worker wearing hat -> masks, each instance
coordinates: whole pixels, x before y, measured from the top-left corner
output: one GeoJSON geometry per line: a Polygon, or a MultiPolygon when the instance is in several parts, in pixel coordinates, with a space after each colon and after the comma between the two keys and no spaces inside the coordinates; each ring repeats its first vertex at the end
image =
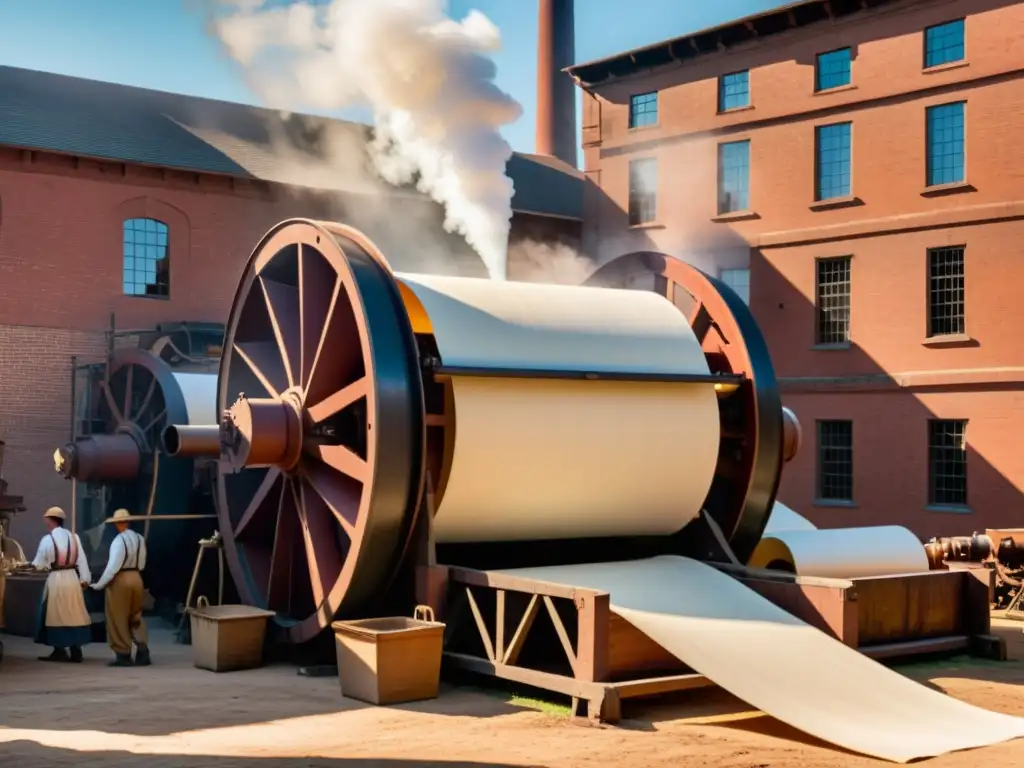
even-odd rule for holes
{"type": "Polygon", "coordinates": [[[88,584],[91,577],[86,557],[81,554],[82,546],[79,537],[65,528],[65,513],[60,507],[51,507],[43,514],[47,532],[42,538],[31,566],[38,570],[49,572],[43,591],[35,642],[53,647],[52,654],[39,658],[46,661],[68,661],[77,663],[83,661],[82,647],[91,641],[91,619],[85,605],[82,588],[88,584]]]}
{"type": "Polygon", "coordinates": [[[92,585],[95,590],[106,590],[105,605],[107,641],[116,656],[110,666],[147,666],[151,663],[146,627],[142,617],[144,590],[141,572],[145,569],[147,552],[145,538],[130,528],[131,514],[125,509],[118,509],[106,522],[114,525],[118,532],[110,544],[107,568],[98,581],[92,585]],[[133,642],[136,647],[134,662],[131,654],[133,642]]]}

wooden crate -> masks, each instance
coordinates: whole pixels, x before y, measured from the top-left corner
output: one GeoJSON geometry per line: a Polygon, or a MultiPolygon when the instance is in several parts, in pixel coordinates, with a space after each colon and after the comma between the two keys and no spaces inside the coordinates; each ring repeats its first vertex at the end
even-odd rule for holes
{"type": "Polygon", "coordinates": [[[426,619],[391,617],[333,622],[341,693],[347,697],[377,705],[390,705],[436,698],[438,694],[445,624],[434,621],[432,612],[426,619]]]}

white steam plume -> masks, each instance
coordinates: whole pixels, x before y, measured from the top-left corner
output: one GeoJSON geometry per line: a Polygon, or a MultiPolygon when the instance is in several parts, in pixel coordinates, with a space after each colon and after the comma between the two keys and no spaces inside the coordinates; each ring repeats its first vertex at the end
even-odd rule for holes
{"type": "Polygon", "coordinates": [[[221,0],[222,11],[215,16],[212,27],[233,58],[244,67],[251,87],[267,102],[279,108],[334,110],[362,104],[372,109],[376,129],[370,152],[380,177],[397,186],[412,183],[445,207],[445,229],[462,234],[481,257],[493,279],[505,279],[513,187],[504,170],[512,150],[500,134],[500,128],[519,118],[521,106],[494,84],[495,66],[486,55],[500,49],[500,32],[486,16],[473,10],[459,23],[445,16],[443,0],[333,0],[325,5],[297,2],[283,6],[260,0],[221,0]]]}

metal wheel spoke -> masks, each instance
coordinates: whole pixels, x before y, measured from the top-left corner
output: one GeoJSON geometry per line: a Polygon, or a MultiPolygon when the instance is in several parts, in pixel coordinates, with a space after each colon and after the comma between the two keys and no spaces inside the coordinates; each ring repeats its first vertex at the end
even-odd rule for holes
{"type": "Polygon", "coordinates": [[[271,490],[280,478],[282,472],[276,467],[271,467],[267,472],[263,480],[253,496],[234,530],[234,535],[239,538],[244,534],[245,530],[257,515],[268,514],[272,511],[276,512],[280,506],[280,497],[272,494],[271,490]]]}
{"type": "Polygon", "coordinates": [[[311,444],[307,447],[307,451],[331,468],[361,483],[365,483],[368,475],[368,467],[366,461],[346,446],[338,445],[311,444]]]}
{"type": "Polygon", "coordinates": [[[156,388],[157,381],[155,377],[152,377],[149,386],[138,411],[136,415],[136,421],[141,420],[142,415],[145,414],[156,388]]]}
{"type": "Polygon", "coordinates": [[[101,390],[109,408],[113,419],[119,424],[123,422],[124,420],[122,413],[116,404],[109,384],[109,379],[101,384],[101,390]]]}
{"type": "Polygon", "coordinates": [[[301,350],[299,304],[299,292],[297,288],[260,277],[259,281],[262,288],[269,318],[285,370],[289,386],[295,386],[300,382],[301,368],[301,350]]]}
{"type": "Polygon", "coordinates": [[[348,535],[353,537],[357,522],[363,488],[359,481],[349,476],[340,474],[327,465],[319,462],[306,460],[303,464],[303,472],[310,485],[320,497],[348,535]]]}
{"type": "Polygon", "coordinates": [[[152,418],[146,426],[142,428],[142,432],[148,433],[153,426],[162,418],[166,415],[166,408],[158,413],[152,418]]]}
{"type": "Polygon", "coordinates": [[[260,383],[267,390],[269,397],[278,397],[285,387],[276,386],[264,371],[274,372],[276,367],[280,367],[282,375],[284,373],[283,365],[280,361],[276,343],[272,342],[251,342],[243,344],[235,344],[233,350],[246,364],[260,383]]]}
{"type": "Polygon", "coordinates": [[[304,484],[291,484],[297,507],[301,533],[304,542],[309,578],[315,604],[320,606],[331,589],[342,567],[342,554],[339,550],[336,529],[325,505],[316,500],[316,494],[309,494],[304,484]],[[307,503],[309,495],[313,497],[312,503],[307,503]]]}
{"type": "Polygon", "coordinates": [[[281,492],[277,499],[277,521],[272,550],[266,596],[267,609],[286,613],[290,608],[290,598],[292,590],[292,564],[294,547],[299,537],[299,524],[293,496],[290,490],[290,483],[286,480],[281,486],[281,492]]]}
{"type": "Polygon", "coordinates": [[[300,335],[301,354],[300,358],[301,382],[304,387],[308,384],[320,348],[324,330],[327,326],[326,321],[341,289],[341,284],[334,270],[326,260],[310,246],[302,245],[299,254],[299,310],[301,322],[300,335]]]}
{"type": "Polygon", "coordinates": [[[324,321],[324,328],[305,389],[305,403],[318,403],[341,388],[364,375],[362,349],[359,342],[360,332],[347,292],[339,281],[328,312],[324,321]]]}
{"type": "Polygon", "coordinates": [[[311,407],[307,407],[307,414],[315,425],[335,415],[356,402],[360,399],[366,397],[369,392],[370,381],[364,377],[348,385],[311,407]]]}
{"type": "Polygon", "coordinates": [[[123,415],[126,421],[131,421],[131,415],[133,375],[135,366],[129,366],[127,370],[124,397],[124,406],[122,410],[123,415]]]}

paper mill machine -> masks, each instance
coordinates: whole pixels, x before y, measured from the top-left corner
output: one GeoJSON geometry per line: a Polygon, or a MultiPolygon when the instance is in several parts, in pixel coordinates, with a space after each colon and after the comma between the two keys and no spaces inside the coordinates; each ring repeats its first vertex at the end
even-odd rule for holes
{"type": "Polygon", "coordinates": [[[189,457],[170,458],[160,452],[160,435],[167,424],[207,422],[215,418],[216,377],[223,337],[223,325],[212,323],[173,323],[142,331],[110,331],[110,350],[104,363],[84,365],[76,371],[75,424],[73,439],[54,452],[55,470],[75,482],[75,522],[94,573],[102,573],[114,529],[103,521],[120,506],[145,519],[132,524],[146,537],[151,567],[147,568],[147,586],[162,611],[172,612],[186,591],[197,541],[214,530],[216,520],[199,517],[213,515],[213,462],[196,462],[189,457]]]}
{"type": "MultiPolygon", "coordinates": [[[[276,611],[279,634],[295,644],[316,638],[336,618],[410,612],[415,602],[430,604],[449,625],[445,658],[456,665],[556,690],[590,702],[612,720],[620,697],[693,686],[696,676],[608,609],[608,596],[535,582],[498,572],[504,569],[683,555],[714,564],[786,609],[857,647],[881,643],[860,621],[851,583],[744,569],[772,509],[783,463],[798,450],[800,431],[796,418],[782,406],[768,349],[748,307],[728,286],[679,261],[659,254],[631,254],[600,270],[590,281],[607,287],[571,287],[394,273],[368,238],[344,225],[295,219],[278,225],[258,244],[241,278],[227,324],[217,393],[220,427],[172,424],[163,435],[169,455],[219,456],[218,513],[230,569],[244,602],[276,611]]],[[[928,626],[929,636],[959,633],[960,627],[928,626]]],[[[960,621],[963,597],[954,597],[949,622],[960,621]]],[[[921,639],[905,626],[898,640],[921,639]]],[[[901,583],[896,601],[910,599],[901,583]]]]}

